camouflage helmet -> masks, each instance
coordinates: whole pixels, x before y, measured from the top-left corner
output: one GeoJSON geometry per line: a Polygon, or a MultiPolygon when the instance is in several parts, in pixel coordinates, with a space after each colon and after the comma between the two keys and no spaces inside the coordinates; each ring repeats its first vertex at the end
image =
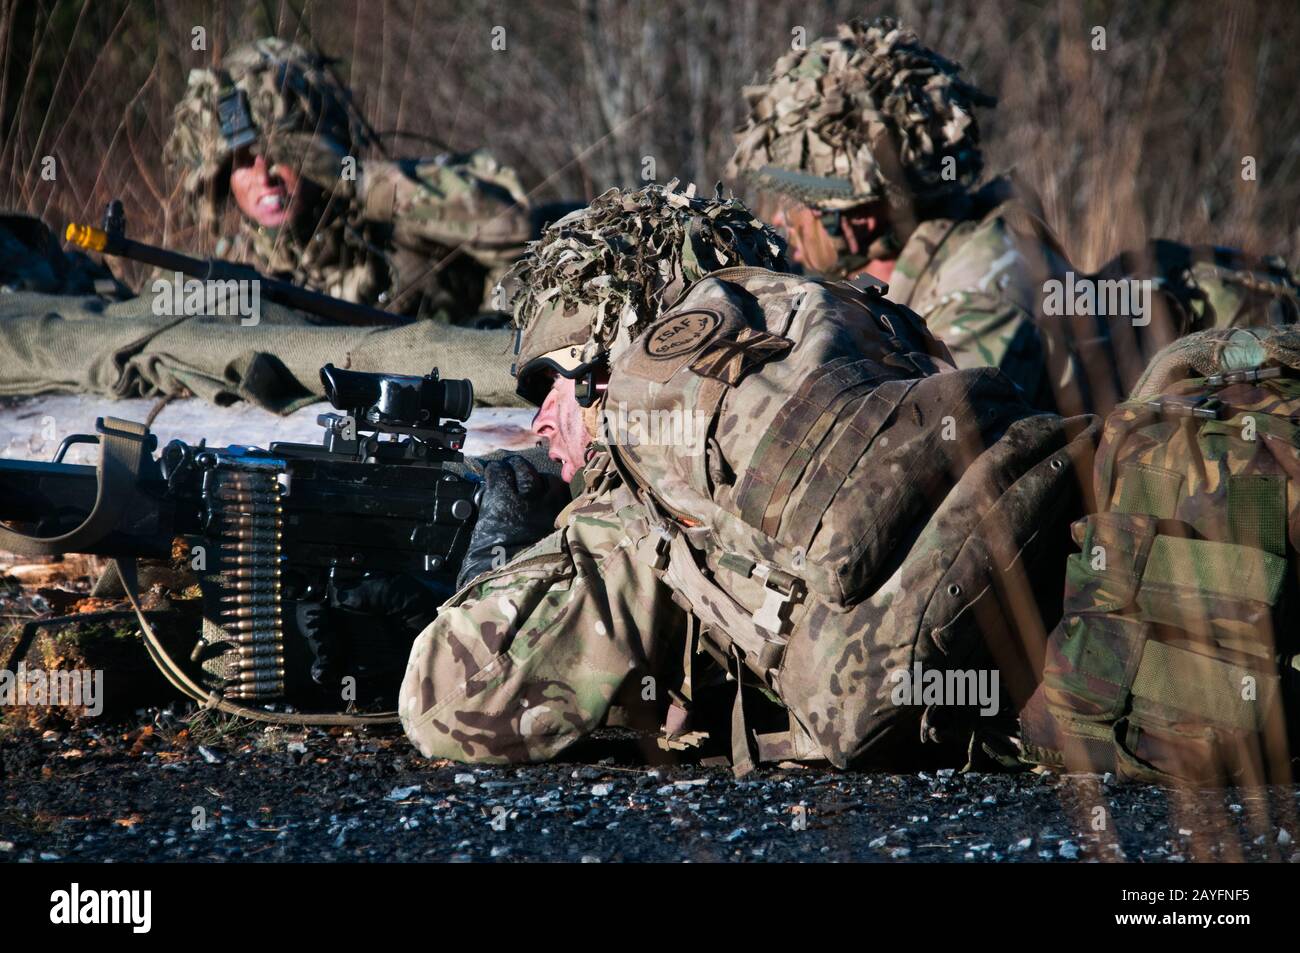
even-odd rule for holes
{"type": "Polygon", "coordinates": [[[740,264],[789,272],[784,241],[737,199],[723,197],[720,185],[711,199],[697,196],[693,185],[680,192],[675,179],[666,186],[652,185],[636,190],[610,189],[584,208],[574,211],[549,226],[501,282],[511,303],[518,332],[514,368],[519,395],[540,406],[549,388],[549,372],[577,380],[579,403],[588,407],[596,401],[594,372],[636,339],[689,284],[721,268],[740,264]]]}
{"type": "Polygon", "coordinates": [[[370,139],[345,87],[337,83],[326,68],[328,62],[297,45],[270,36],[239,47],[226,56],[218,68],[191,70],[186,93],[173,112],[173,128],[164,148],[164,160],[181,175],[183,190],[197,203],[200,217],[211,221],[225,195],[234,150],[263,141],[269,133],[310,135],[316,148],[342,156],[368,144],[370,139]]]}
{"type": "Polygon", "coordinates": [[[760,188],[786,194],[807,205],[831,211],[880,200],[902,207],[936,201],[971,187],[983,169],[974,107],[995,105],[997,101],[959,78],[961,67],[920,44],[918,38],[892,18],[880,17],[868,25],[859,18],[839,27],[837,35],[820,39],[777,60],[768,84],[744,88],[750,111],[747,123],[736,132],[737,146],[726,171],[729,177],[743,176],[760,188]]]}

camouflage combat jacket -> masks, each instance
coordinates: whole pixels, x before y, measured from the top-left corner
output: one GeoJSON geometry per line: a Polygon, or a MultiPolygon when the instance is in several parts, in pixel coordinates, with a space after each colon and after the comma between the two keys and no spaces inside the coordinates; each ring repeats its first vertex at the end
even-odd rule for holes
{"type": "Polygon", "coordinates": [[[533,232],[527,202],[513,170],[499,166],[487,153],[481,151],[465,156],[444,156],[435,160],[359,161],[355,188],[339,182],[335,200],[324,208],[321,223],[310,236],[299,237],[289,228],[267,229],[241,218],[240,230],[233,242],[218,249],[218,255],[245,261],[270,276],[288,279],[309,289],[402,314],[462,323],[491,308],[490,291],[498,275],[520,255],[533,232]]]}
{"type": "Polygon", "coordinates": [[[1040,334],[1037,322],[1045,281],[1062,275],[1070,264],[1031,201],[1017,196],[1006,178],[994,180],[970,197],[967,214],[924,220],[909,237],[898,257],[889,285],[889,297],[922,315],[934,335],[946,343],[959,367],[999,366],[1022,390],[1033,406],[1056,410],[1054,391],[1062,382],[1048,369],[1060,363],[1040,334]]]}
{"type": "MultiPolygon", "coordinates": [[[[894,700],[898,672],[1008,666],[1003,689],[1028,697],[1031,678],[1014,660],[1055,622],[1068,524],[1081,510],[1075,471],[1086,466],[1095,424],[1031,412],[996,369],[955,370],[915,313],[846,285],[747,268],[720,271],[694,285],[612,363],[601,444],[583,472],[585,490],[557,519],[558,530],[502,567],[474,579],[450,600],[413,646],[398,702],[404,729],[423,755],[477,763],[549,760],[605,722],[615,706],[635,724],[662,724],[665,747],[698,743],[700,734],[723,740],[738,772],[758,761],[824,759],[840,767],[964,763],[979,716],[969,702],[894,700]],[[657,425],[684,428],[670,433],[628,426],[672,410],[657,425]],[[718,718],[717,692],[732,697],[718,718]]],[[[1014,721],[1014,705],[1001,703],[1001,719],[1014,721]]],[[[1000,724],[997,703],[986,725],[1000,724]]]]}

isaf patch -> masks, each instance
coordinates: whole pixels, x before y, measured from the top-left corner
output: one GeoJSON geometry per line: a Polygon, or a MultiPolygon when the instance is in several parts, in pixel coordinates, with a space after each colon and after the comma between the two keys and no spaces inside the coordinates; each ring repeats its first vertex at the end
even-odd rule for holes
{"type": "Polygon", "coordinates": [[[669,360],[689,353],[717,329],[722,322],[721,316],[715,312],[701,309],[678,312],[647,332],[645,347],[647,355],[656,360],[669,360]]]}
{"type": "Polygon", "coordinates": [[[734,386],[752,369],[771,359],[785,354],[794,345],[790,339],[764,331],[746,327],[738,331],[734,336],[715,340],[709,343],[691,364],[691,369],[702,376],[719,380],[734,386]]]}

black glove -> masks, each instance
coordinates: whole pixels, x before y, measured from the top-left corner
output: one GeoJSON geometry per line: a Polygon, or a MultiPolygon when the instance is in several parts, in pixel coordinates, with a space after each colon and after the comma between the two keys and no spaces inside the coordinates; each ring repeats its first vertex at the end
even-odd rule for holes
{"type": "Polygon", "coordinates": [[[339,682],[344,664],[339,635],[329,621],[327,606],[321,601],[301,601],[296,606],[295,613],[297,628],[307,645],[311,660],[310,673],[312,681],[318,686],[332,688],[339,682]]]}
{"type": "Polygon", "coordinates": [[[556,516],[571,500],[567,485],[557,477],[540,473],[524,456],[512,454],[486,464],[484,475],[484,488],[478,516],[457,581],[458,589],[488,569],[498,568],[520,551],[534,544],[552,531],[556,516]]]}
{"type": "Polygon", "coordinates": [[[413,641],[435,616],[439,606],[452,593],[446,584],[432,585],[402,574],[365,577],[344,588],[336,588],[329,601],[302,601],[296,606],[295,621],[309,653],[311,680],[323,688],[333,690],[345,674],[359,678],[399,679],[413,641]]]}
{"type": "Polygon", "coordinates": [[[386,574],[363,578],[345,588],[335,588],[332,607],[366,615],[381,617],[408,637],[408,646],[434,618],[440,605],[451,593],[443,586],[435,586],[403,574],[386,574]]]}

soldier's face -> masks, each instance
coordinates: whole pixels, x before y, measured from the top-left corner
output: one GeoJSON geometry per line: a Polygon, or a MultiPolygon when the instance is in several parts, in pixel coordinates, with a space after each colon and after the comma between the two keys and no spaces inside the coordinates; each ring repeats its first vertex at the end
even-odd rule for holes
{"type": "Polygon", "coordinates": [[[589,434],[584,423],[582,409],[575,398],[575,381],[556,375],[548,394],[532,423],[532,431],[548,443],[548,456],[561,464],[563,481],[569,482],[584,465],[588,447],[594,436],[589,434]]]}
{"type": "MultiPolygon", "coordinates": [[[[835,274],[841,253],[840,246],[824,227],[819,210],[800,204],[788,202],[779,206],[771,215],[771,225],[785,231],[793,260],[814,272],[835,274]]],[[[840,218],[844,244],[850,255],[861,254],[888,226],[887,213],[882,205],[873,203],[846,210],[840,218]]]]}
{"type": "Polygon", "coordinates": [[[840,255],[836,245],[821,223],[819,213],[805,205],[793,203],[783,203],[772,215],[771,224],[785,233],[789,244],[790,256],[806,269],[816,272],[832,272],[840,255]]]}
{"type": "Polygon", "coordinates": [[[280,163],[270,168],[262,155],[254,156],[242,149],[235,157],[230,180],[231,192],[242,213],[250,220],[262,226],[276,228],[292,220],[295,208],[299,179],[294,170],[280,163]]]}

